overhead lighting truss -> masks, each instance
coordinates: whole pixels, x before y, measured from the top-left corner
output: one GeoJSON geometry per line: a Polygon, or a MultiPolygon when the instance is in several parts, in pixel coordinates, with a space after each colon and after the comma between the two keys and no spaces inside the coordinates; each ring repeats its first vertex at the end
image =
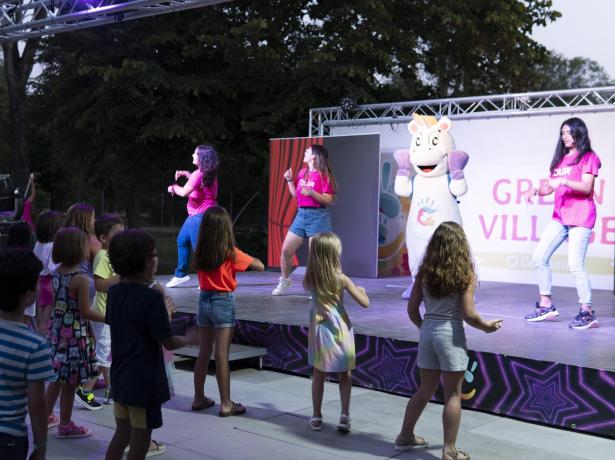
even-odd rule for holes
{"type": "Polygon", "coordinates": [[[228,0],[0,0],[0,42],[14,41],[88,28],[168,13],[180,11],[227,2],[228,0]]]}
{"type": "Polygon", "coordinates": [[[377,104],[359,105],[349,110],[339,107],[315,108],[310,110],[309,119],[309,136],[329,135],[332,127],[409,122],[413,114],[428,115],[461,119],[527,115],[538,113],[554,113],[611,110],[615,110],[615,86],[603,87],[555,91],[535,92],[474,97],[468,97],[402,102],[377,104]]]}

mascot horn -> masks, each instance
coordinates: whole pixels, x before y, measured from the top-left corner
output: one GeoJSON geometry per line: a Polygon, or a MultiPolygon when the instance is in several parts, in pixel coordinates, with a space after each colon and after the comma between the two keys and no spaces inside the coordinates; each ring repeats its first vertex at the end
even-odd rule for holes
{"type": "Polygon", "coordinates": [[[412,197],[410,210],[406,227],[406,242],[412,281],[402,295],[405,299],[409,298],[412,286],[427,245],[433,233],[440,223],[446,221],[452,221],[462,224],[457,198],[467,192],[467,185],[463,170],[468,161],[468,155],[464,152],[455,149],[454,142],[450,134],[451,122],[446,116],[437,121],[434,117],[415,115],[408,125],[408,129],[412,136],[410,150],[398,150],[393,153],[399,167],[395,181],[394,189],[397,196],[412,197]],[[411,178],[412,169],[416,174],[411,178]]]}

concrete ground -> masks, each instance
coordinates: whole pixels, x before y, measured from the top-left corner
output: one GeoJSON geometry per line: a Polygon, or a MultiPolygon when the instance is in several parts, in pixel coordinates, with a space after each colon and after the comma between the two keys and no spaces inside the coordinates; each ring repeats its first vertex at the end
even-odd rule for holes
{"type": "MultiPolygon", "coordinates": [[[[311,412],[310,379],[268,371],[244,369],[232,372],[232,399],[247,406],[249,413],[240,417],[218,418],[218,405],[199,413],[189,411],[193,395],[192,372],[183,370],[176,371],[175,386],[176,396],[163,407],[164,426],[154,432],[154,439],[167,444],[167,452],[157,458],[169,460],[218,459],[272,460],[279,459],[354,459],[440,459],[442,443],[441,405],[429,404],[417,426],[417,432],[430,442],[431,448],[420,451],[396,452],[393,448],[393,441],[400,428],[407,398],[360,388],[353,388],[351,404],[352,433],[344,435],[335,430],[340,407],[337,384],[326,383],[323,411],[325,425],[320,433],[311,431],[307,423],[311,412]]],[[[549,459],[565,460],[614,458],[615,442],[606,439],[544,427],[471,411],[464,410],[457,446],[468,451],[474,459],[520,460],[549,459]]],[[[75,407],[73,418],[77,423],[88,425],[95,434],[89,438],[64,440],[55,439],[55,428],[50,431],[47,458],[51,460],[98,459],[103,457],[115,429],[111,405],[94,412],[75,407]]],[[[209,375],[206,384],[206,394],[218,402],[218,393],[214,376],[209,375]]]]}

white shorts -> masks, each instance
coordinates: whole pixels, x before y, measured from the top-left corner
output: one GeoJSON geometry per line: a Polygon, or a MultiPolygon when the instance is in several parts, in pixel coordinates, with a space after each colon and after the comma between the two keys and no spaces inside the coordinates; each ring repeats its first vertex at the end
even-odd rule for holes
{"type": "Polygon", "coordinates": [[[96,348],[95,352],[98,365],[102,367],[111,368],[111,338],[109,325],[103,323],[91,321],[91,325],[96,339],[96,348]]]}

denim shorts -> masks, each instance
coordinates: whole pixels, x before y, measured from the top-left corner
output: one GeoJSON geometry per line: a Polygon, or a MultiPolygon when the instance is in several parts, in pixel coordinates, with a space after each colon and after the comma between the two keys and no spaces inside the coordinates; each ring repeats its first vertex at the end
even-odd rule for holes
{"type": "Polygon", "coordinates": [[[308,238],[322,232],[331,232],[332,228],[330,214],[327,208],[323,207],[317,208],[300,207],[297,212],[289,231],[298,236],[304,238],[308,238]]]}
{"type": "Polygon", "coordinates": [[[461,321],[454,321],[426,319],[422,323],[420,330],[419,346],[418,353],[418,360],[417,364],[419,368],[454,372],[467,370],[468,358],[466,340],[463,324],[461,321]]]}
{"type": "Polygon", "coordinates": [[[202,327],[225,328],[233,327],[235,320],[235,305],[234,294],[231,292],[209,291],[200,291],[197,318],[197,325],[202,327]]]}

